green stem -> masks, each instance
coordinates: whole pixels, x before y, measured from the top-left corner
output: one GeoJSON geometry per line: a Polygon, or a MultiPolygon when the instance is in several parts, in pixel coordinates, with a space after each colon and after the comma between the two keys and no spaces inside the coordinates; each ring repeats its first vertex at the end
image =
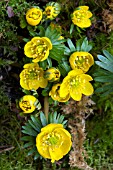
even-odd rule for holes
{"type": "Polygon", "coordinates": [[[48,96],[45,96],[44,99],[44,111],[47,121],[48,119],[49,106],[48,96]]]}
{"type": "Polygon", "coordinates": [[[56,170],[56,163],[52,163],[52,170],[56,170]]]}

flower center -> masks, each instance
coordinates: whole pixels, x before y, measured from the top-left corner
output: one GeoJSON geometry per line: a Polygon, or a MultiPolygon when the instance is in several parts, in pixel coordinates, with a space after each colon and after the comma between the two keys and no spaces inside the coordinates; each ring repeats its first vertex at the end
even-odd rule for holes
{"type": "Polygon", "coordinates": [[[50,7],[52,6],[46,8],[46,14],[47,16],[51,16],[52,15],[54,11],[54,7],[50,7]]]}
{"type": "Polygon", "coordinates": [[[57,144],[58,140],[59,139],[55,136],[51,137],[48,139],[48,140],[51,145],[53,145],[57,144]]]}
{"type": "Polygon", "coordinates": [[[23,100],[22,103],[22,108],[26,111],[30,110],[31,108],[29,101],[27,101],[23,100]]]}
{"type": "Polygon", "coordinates": [[[76,68],[80,69],[87,68],[89,65],[89,61],[88,56],[77,56],[74,63],[76,68]]]}
{"type": "Polygon", "coordinates": [[[36,48],[36,53],[39,55],[44,55],[44,50],[46,53],[46,48],[48,47],[44,44],[40,44],[42,45],[38,45],[36,48]]]}
{"type": "Polygon", "coordinates": [[[47,51],[47,47],[48,48],[46,44],[45,43],[45,42],[38,40],[36,41],[38,42],[33,43],[32,48],[31,46],[32,55],[33,53],[33,58],[37,58],[37,57],[41,60],[45,55],[47,51]]]}
{"type": "Polygon", "coordinates": [[[57,145],[60,146],[59,141],[59,139],[62,137],[57,133],[52,132],[48,134],[43,137],[43,142],[42,140],[43,144],[43,145],[56,146],[57,148],[57,145]]]}
{"type": "Polygon", "coordinates": [[[40,12],[37,11],[37,13],[31,12],[33,13],[29,15],[29,18],[31,18],[35,20],[38,20],[40,17],[40,12]]]}
{"type": "Polygon", "coordinates": [[[37,79],[41,79],[39,78],[43,76],[43,73],[41,72],[42,71],[36,68],[31,68],[33,69],[26,69],[24,75],[25,82],[27,78],[29,81],[29,79],[32,80],[37,79]]]}
{"type": "Polygon", "coordinates": [[[71,88],[72,86],[76,87],[79,86],[79,85],[81,81],[80,77],[76,76],[76,77],[71,78],[70,83],[71,88]]]}
{"type": "Polygon", "coordinates": [[[37,75],[38,74],[34,71],[32,70],[30,71],[29,72],[29,79],[34,79],[37,75]]]}
{"type": "Polygon", "coordinates": [[[79,22],[80,19],[84,19],[86,16],[86,15],[85,11],[81,10],[82,11],[78,11],[76,14],[76,17],[79,22]]]}

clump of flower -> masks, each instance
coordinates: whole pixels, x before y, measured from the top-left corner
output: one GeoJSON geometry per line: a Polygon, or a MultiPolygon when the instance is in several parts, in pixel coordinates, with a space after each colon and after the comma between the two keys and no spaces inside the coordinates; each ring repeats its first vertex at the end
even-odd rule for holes
{"type": "Polygon", "coordinates": [[[90,18],[92,17],[92,13],[88,10],[90,8],[87,6],[79,6],[79,7],[75,9],[75,10],[71,16],[72,22],[79,27],[84,28],[90,27],[91,26],[91,22],[90,18]]]}
{"type": "Polygon", "coordinates": [[[21,109],[22,109],[24,113],[32,113],[36,108],[35,104],[37,100],[34,96],[30,95],[27,95],[23,96],[20,100],[19,105],[21,109]]]}
{"type": "Polygon", "coordinates": [[[75,68],[80,69],[84,72],[84,73],[88,71],[90,67],[94,64],[94,59],[92,55],[90,53],[81,51],[82,52],[75,52],[70,56],[69,61],[70,65],[72,69],[77,69],[75,68]]]}
{"type": "Polygon", "coordinates": [[[56,2],[49,2],[46,6],[45,11],[43,13],[46,17],[46,19],[48,19],[52,20],[57,17],[57,16],[60,12],[61,8],[60,4],[56,2]]]}
{"type": "Polygon", "coordinates": [[[44,88],[46,87],[48,82],[47,79],[44,78],[44,72],[42,68],[40,67],[39,66],[37,63],[29,63],[24,65],[24,70],[22,70],[22,72],[20,74],[20,83],[21,87],[27,90],[33,90],[31,89],[37,90],[39,87],[44,88]]]}
{"type": "Polygon", "coordinates": [[[62,84],[61,82],[60,91],[60,97],[66,97],[69,93],[70,95],[74,100],[79,101],[80,101],[83,93],[85,95],[88,96],[90,95],[93,94],[93,86],[88,82],[93,80],[92,77],[86,74],[85,75],[81,69],[73,69],[75,70],[71,70],[65,78],[64,77],[62,84]]]}
{"type": "Polygon", "coordinates": [[[49,38],[45,37],[35,37],[30,40],[32,41],[27,42],[25,46],[24,47],[24,52],[27,57],[32,58],[34,59],[31,61],[36,62],[43,61],[47,59],[49,55],[49,50],[53,49],[52,48],[52,44],[49,38]]]}
{"type": "Polygon", "coordinates": [[[64,129],[62,124],[49,124],[40,130],[42,131],[37,135],[36,140],[36,146],[38,151],[42,157],[46,158],[51,159],[51,161],[52,163],[59,160],[60,159],[70,151],[72,144],[71,140],[71,136],[69,132],[65,129],[64,129]]]}
{"type": "Polygon", "coordinates": [[[59,88],[60,90],[60,84],[59,83],[54,85],[53,86],[50,92],[49,93],[49,94],[53,100],[55,100],[61,102],[65,102],[69,100],[70,96],[70,94],[68,94],[64,97],[60,97],[59,88]]]}
{"type": "Polygon", "coordinates": [[[32,8],[28,10],[26,14],[26,19],[29,25],[35,26],[39,24],[42,18],[42,10],[39,8],[32,8]]]}
{"type": "Polygon", "coordinates": [[[44,77],[49,81],[53,82],[59,80],[60,76],[60,71],[54,67],[50,68],[45,72],[44,77]]]}

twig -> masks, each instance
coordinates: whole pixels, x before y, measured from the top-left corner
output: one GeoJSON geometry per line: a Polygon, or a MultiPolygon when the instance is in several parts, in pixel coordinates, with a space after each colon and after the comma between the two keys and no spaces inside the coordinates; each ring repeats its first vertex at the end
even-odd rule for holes
{"type": "Polygon", "coordinates": [[[44,111],[47,121],[48,119],[49,106],[48,96],[45,96],[44,99],[44,111]]]}
{"type": "Polygon", "coordinates": [[[16,147],[11,146],[11,147],[3,149],[4,150],[0,150],[0,153],[4,152],[9,151],[15,148],[16,147]]]}

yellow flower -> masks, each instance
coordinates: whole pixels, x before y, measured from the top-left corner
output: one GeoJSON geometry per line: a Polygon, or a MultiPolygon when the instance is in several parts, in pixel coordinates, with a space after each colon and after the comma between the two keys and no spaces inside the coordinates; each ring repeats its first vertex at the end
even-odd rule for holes
{"type": "Polygon", "coordinates": [[[44,88],[46,87],[48,82],[47,81],[44,77],[44,72],[42,68],[41,69],[37,63],[28,63],[30,64],[26,64],[24,65],[24,69],[20,74],[20,83],[21,87],[27,90],[33,90],[31,89],[37,90],[39,87],[44,88]]]}
{"type": "Polygon", "coordinates": [[[28,10],[26,14],[26,19],[29,25],[35,26],[39,24],[42,18],[42,13],[41,9],[37,8],[32,8],[28,10]]]}
{"type": "Polygon", "coordinates": [[[93,17],[92,16],[92,14],[89,10],[88,12],[89,7],[87,6],[79,6],[73,13],[71,17],[72,18],[72,22],[79,27],[84,28],[90,27],[91,26],[91,22],[89,18],[93,17]]]}
{"type": "Polygon", "coordinates": [[[70,96],[70,94],[68,94],[64,97],[60,97],[59,91],[60,85],[59,83],[54,85],[49,93],[49,94],[53,100],[55,100],[61,102],[65,102],[69,100],[70,96]]]}
{"type": "Polygon", "coordinates": [[[70,95],[74,100],[79,101],[80,101],[83,93],[85,95],[88,96],[90,95],[93,94],[93,86],[88,82],[93,80],[92,77],[86,74],[85,75],[81,69],[74,69],[76,70],[71,70],[65,78],[64,78],[62,83],[60,87],[60,96],[63,97],[67,96],[69,93],[70,95]]]}
{"type": "Polygon", "coordinates": [[[57,69],[53,67],[51,68],[50,68],[45,72],[44,77],[48,80],[52,82],[55,81],[59,80],[60,76],[60,71],[57,69]]]}
{"type": "Polygon", "coordinates": [[[25,112],[23,113],[31,113],[36,109],[35,105],[34,105],[37,99],[33,96],[31,95],[26,95],[22,97],[19,103],[20,108],[25,112]]]}
{"type": "Polygon", "coordinates": [[[70,151],[72,144],[71,140],[71,136],[69,132],[68,131],[64,129],[62,124],[49,124],[40,130],[42,131],[37,135],[36,140],[36,146],[38,151],[42,157],[46,158],[51,159],[51,161],[52,163],[59,160],[60,159],[70,151]]]}
{"type": "Polygon", "coordinates": [[[46,17],[47,19],[54,20],[52,19],[56,18],[56,16],[60,13],[61,7],[59,3],[55,2],[49,2],[46,6],[45,11],[43,13],[46,17]]]}
{"type": "Polygon", "coordinates": [[[80,69],[84,72],[84,73],[88,71],[90,67],[94,64],[94,60],[92,55],[90,53],[86,52],[75,52],[70,56],[69,61],[72,69],[77,69],[75,68],[80,69]]]}
{"type": "Polygon", "coordinates": [[[48,39],[50,38],[44,37],[35,37],[30,40],[32,41],[27,42],[25,46],[24,47],[24,52],[27,57],[32,58],[34,59],[31,61],[36,62],[43,61],[47,59],[49,55],[49,50],[53,49],[52,48],[52,44],[50,40],[48,39]]]}

